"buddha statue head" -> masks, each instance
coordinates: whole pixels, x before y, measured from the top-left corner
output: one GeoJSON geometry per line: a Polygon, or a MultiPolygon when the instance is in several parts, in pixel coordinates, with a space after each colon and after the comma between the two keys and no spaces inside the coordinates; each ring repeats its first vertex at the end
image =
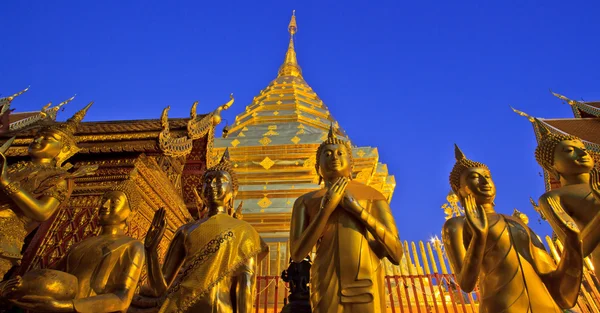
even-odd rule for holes
{"type": "Polygon", "coordinates": [[[317,150],[316,157],[316,170],[319,176],[319,183],[324,179],[330,181],[335,178],[344,177],[352,178],[353,163],[352,152],[352,148],[348,142],[338,138],[334,134],[333,124],[331,125],[329,131],[327,139],[321,143],[317,150]]]}
{"type": "Polygon", "coordinates": [[[478,205],[489,204],[493,204],[496,194],[496,189],[489,170],[485,164],[477,162],[467,159],[461,150],[455,144],[455,154],[456,162],[450,174],[450,184],[454,193],[458,196],[464,208],[464,200],[467,195],[472,195],[478,205]]]}
{"type": "Polygon", "coordinates": [[[29,146],[28,151],[31,158],[35,161],[54,164],[59,167],[68,159],[81,149],[77,146],[77,141],[74,134],[79,124],[93,103],[92,101],[84,108],[75,114],[64,123],[54,123],[39,130],[29,146]]]}
{"type": "Polygon", "coordinates": [[[587,151],[586,147],[580,139],[574,136],[558,133],[553,133],[539,120],[535,119],[540,135],[539,143],[535,151],[535,156],[538,163],[549,173],[559,180],[563,176],[568,176],[588,173],[594,168],[594,161],[591,155],[587,151]]]}
{"type": "Polygon", "coordinates": [[[99,220],[99,224],[103,226],[112,225],[127,224],[133,210],[143,201],[139,192],[134,183],[130,181],[125,182],[120,184],[108,191],[104,193],[98,213],[99,220]]]}
{"type": "Polygon", "coordinates": [[[213,167],[206,170],[202,177],[200,195],[204,205],[207,208],[209,216],[218,213],[227,213],[231,211],[233,207],[233,202],[238,190],[238,186],[237,177],[230,162],[228,149],[226,149],[219,163],[213,167]]]}

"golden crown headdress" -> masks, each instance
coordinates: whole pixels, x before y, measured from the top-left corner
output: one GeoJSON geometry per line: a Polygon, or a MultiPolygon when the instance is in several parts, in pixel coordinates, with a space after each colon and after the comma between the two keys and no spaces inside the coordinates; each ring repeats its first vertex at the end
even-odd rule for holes
{"type": "Polygon", "coordinates": [[[65,122],[54,122],[50,125],[39,130],[38,133],[42,133],[47,131],[59,133],[62,137],[63,149],[60,154],[56,158],[56,166],[60,167],[64,162],[79,151],[80,149],[77,145],[77,139],[74,135],[78,126],[85,116],[90,107],[92,106],[93,102],[91,102],[75,114],[65,122]]]}
{"type": "Polygon", "coordinates": [[[554,163],[554,154],[556,146],[562,141],[569,140],[582,140],[577,137],[571,135],[551,132],[546,125],[536,118],[533,118],[536,124],[540,135],[540,139],[535,151],[535,157],[537,162],[541,166],[547,171],[552,174],[556,176],[556,172],[553,167],[554,163]]]}
{"type": "Polygon", "coordinates": [[[456,162],[450,174],[449,180],[452,189],[455,194],[459,195],[460,183],[460,178],[462,174],[466,169],[473,168],[483,168],[489,171],[489,168],[485,164],[468,159],[455,143],[455,154],[456,162]]]}

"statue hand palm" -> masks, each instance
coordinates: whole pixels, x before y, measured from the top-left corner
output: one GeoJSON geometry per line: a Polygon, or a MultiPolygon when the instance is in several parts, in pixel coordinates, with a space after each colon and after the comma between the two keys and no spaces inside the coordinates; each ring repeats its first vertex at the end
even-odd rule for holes
{"type": "Polygon", "coordinates": [[[341,177],[336,179],[336,180],[328,189],[323,198],[321,202],[321,209],[328,215],[332,213],[336,209],[343,197],[346,188],[349,180],[345,177],[341,177]]]}
{"type": "Polygon", "coordinates": [[[161,208],[155,212],[153,220],[145,238],[145,248],[148,250],[156,250],[163,236],[166,229],[166,221],[165,217],[166,211],[164,208],[161,208]]]}
{"type": "Polygon", "coordinates": [[[593,195],[596,200],[600,202],[600,171],[596,168],[595,168],[590,171],[590,176],[589,185],[593,195]]]}
{"type": "Polygon", "coordinates": [[[475,199],[472,195],[468,195],[465,199],[465,212],[467,224],[468,224],[473,232],[478,235],[483,236],[487,235],[488,229],[488,221],[485,212],[482,207],[477,205],[475,199]]]}

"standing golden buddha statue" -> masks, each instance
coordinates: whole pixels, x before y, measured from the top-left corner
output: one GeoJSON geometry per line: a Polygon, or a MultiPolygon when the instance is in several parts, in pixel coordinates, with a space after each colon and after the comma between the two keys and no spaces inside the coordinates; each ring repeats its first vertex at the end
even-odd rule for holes
{"type": "Polygon", "coordinates": [[[74,245],[63,259],[57,264],[56,269],[68,274],[45,274],[50,270],[35,270],[7,281],[3,289],[3,295],[20,307],[37,312],[88,312],[93,313],[116,312],[126,312],[131,302],[139,280],[144,261],[144,243],[125,235],[125,229],[134,209],[133,205],[140,202],[140,196],[133,183],[125,183],[112,190],[105,193],[98,214],[98,222],[101,228],[100,234],[86,239],[74,245]],[[57,299],[48,294],[64,296],[74,287],[70,281],[77,282],[73,299],[57,299]],[[76,279],[68,279],[71,275],[76,279]],[[59,278],[47,279],[54,276],[59,278]]]}
{"type": "Polygon", "coordinates": [[[455,146],[456,162],[450,175],[450,184],[465,210],[465,215],[451,218],[444,224],[442,234],[446,252],[459,285],[466,292],[472,291],[479,279],[480,296],[480,312],[524,312],[543,313],[554,312],[558,313],[575,305],[581,283],[583,262],[582,249],[578,231],[574,225],[562,220],[558,226],[567,235],[562,255],[559,264],[555,264],[536,234],[520,219],[512,216],[496,213],[494,207],[496,189],[487,165],[467,159],[459,148],[455,146]]]}
{"type": "Polygon", "coordinates": [[[317,250],[311,270],[310,287],[312,308],[314,313],[346,313],[350,312],[373,313],[385,312],[386,308],[384,288],[384,267],[381,260],[386,257],[394,264],[400,264],[403,252],[397,229],[387,200],[380,192],[366,185],[352,181],[352,151],[349,143],[335,137],[332,126],[329,131],[328,138],[319,147],[316,153],[316,169],[325,184],[323,189],[302,195],[295,201],[292,213],[290,236],[291,257],[294,262],[301,262],[312,250],[315,245],[317,250]]]}
{"type": "Polygon", "coordinates": [[[598,245],[600,241],[600,173],[594,167],[594,161],[581,140],[574,136],[563,134],[552,134],[543,123],[536,119],[536,123],[541,136],[535,155],[537,162],[551,175],[560,181],[561,187],[545,193],[539,198],[539,207],[560,240],[564,241],[566,236],[558,225],[562,222],[556,217],[574,221],[580,230],[583,243],[583,252],[585,257],[590,255],[596,276],[600,278],[600,249],[598,245]],[[551,198],[565,209],[554,212],[554,208],[548,203],[551,198]]]}
{"type": "Polygon", "coordinates": [[[145,243],[148,267],[148,282],[154,297],[164,296],[165,300],[159,312],[193,312],[248,313],[252,311],[257,265],[268,252],[268,247],[253,227],[248,223],[231,216],[234,198],[238,189],[237,179],[229,160],[229,154],[227,149],[219,164],[205,172],[200,181],[202,185],[200,195],[207,211],[207,216],[180,227],[171,242],[161,269],[158,258],[157,249],[165,230],[165,210],[157,210],[145,243]]]}
{"type": "Polygon", "coordinates": [[[83,168],[74,173],[67,172],[72,165],[62,165],[65,161],[79,151],[74,133],[92,103],[89,103],[85,108],[78,112],[64,123],[55,123],[39,130],[29,146],[28,153],[31,159],[8,166],[4,151],[0,151],[0,279],[14,266],[19,264],[22,248],[26,237],[39,223],[47,220],[64,204],[71,194],[74,177],[90,172],[90,167],[83,168]]]}

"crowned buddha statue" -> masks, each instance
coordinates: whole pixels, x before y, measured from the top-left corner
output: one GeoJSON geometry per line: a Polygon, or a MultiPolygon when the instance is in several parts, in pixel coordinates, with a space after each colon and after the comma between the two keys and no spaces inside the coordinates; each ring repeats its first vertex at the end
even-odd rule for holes
{"type": "Polygon", "coordinates": [[[105,193],[98,211],[98,223],[101,228],[100,234],[83,240],[73,246],[54,268],[62,272],[44,269],[31,271],[22,276],[18,276],[7,281],[2,291],[4,297],[9,299],[18,306],[33,312],[126,312],[132,299],[138,283],[144,262],[144,243],[125,234],[126,229],[133,211],[141,196],[132,182],[126,182],[105,193]]]}
{"type": "Polygon", "coordinates": [[[384,288],[384,268],[382,260],[385,256],[394,264],[399,265],[403,254],[402,244],[387,199],[378,191],[370,187],[352,180],[352,151],[349,143],[336,137],[332,126],[326,139],[318,148],[316,154],[316,170],[324,184],[324,188],[300,196],[294,203],[291,220],[290,243],[292,261],[300,263],[316,247],[316,254],[311,268],[310,287],[312,309],[314,313],[385,312],[386,308],[384,288]]]}
{"type": "Polygon", "coordinates": [[[65,161],[79,151],[76,138],[74,134],[79,124],[92,104],[91,102],[85,108],[78,112],[64,123],[54,123],[39,130],[27,150],[31,160],[19,162],[8,166],[5,151],[0,151],[0,279],[13,267],[20,263],[25,238],[42,222],[48,220],[66,201],[70,197],[74,177],[88,173],[92,169],[88,167],[82,168],[74,173],[69,172],[71,165],[62,165],[65,161]]]}
{"type": "Polygon", "coordinates": [[[177,231],[170,244],[162,267],[159,262],[157,247],[162,238],[166,227],[164,210],[157,211],[145,241],[148,270],[148,284],[154,297],[164,296],[164,300],[159,312],[220,312],[224,313],[243,312],[251,312],[255,293],[256,266],[268,252],[268,247],[253,227],[248,223],[232,216],[233,203],[238,187],[237,179],[229,159],[229,154],[227,149],[219,164],[206,170],[201,179],[200,195],[207,213],[205,217],[182,226],[177,231]]]}
{"type": "MultiPolygon", "coordinates": [[[[465,215],[451,218],[444,224],[442,232],[446,253],[458,283],[463,291],[471,292],[478,281],[480,293],[480,312],[522,312],[543,313],[554,312],[559,313],[575,305],[580,287],[582,276],[583,259],[581,242],[577,228],[567,220],[561,219],[558,226],[566,235],[565,245],[559,263],[555,264],[536,234],[518,217],[496,213],[494,206],[496,189],[487,165],[467,159],[457,146],[455,148],[456,162],[450,174],[450,185],[464,208],[465,215]]],[[[551,205],[558,207],[558,202],[551,205]]]]}
{"type": "Polygon", "coordinates": [[[545,193],[539,198],[539,208],[550,224],[560,240],[564,241],[566,236],[561,230],[560,226],[561,220],[557,220],[556,217],[572,220],[580,230],[583,243],[583,252],[585,257],[590,256],[596,276],[600,278],[600,249],[598,245],[600,241],[600,175],[597,169],[594,169],[594,160],[583,143],[579,138],[565,134],[555,134],[550,132],[543,123],[536,119],[536,123],[541,136],[539,143],[535,151],[536,160],[547,172],[560,182],[560,187],[545,193]],[[560,204],[564,211],[553,212],[553,208],[548,199],[552,199],[560,204]]]}

